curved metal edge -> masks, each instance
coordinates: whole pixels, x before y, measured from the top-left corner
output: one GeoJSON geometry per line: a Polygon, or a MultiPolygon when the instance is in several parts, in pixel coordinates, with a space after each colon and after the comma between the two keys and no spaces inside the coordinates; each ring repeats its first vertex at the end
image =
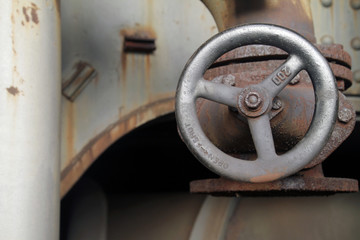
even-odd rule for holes
{"type": "Polygon", "coordinates": [[[100,155],[109,147],[123,136],[141,125],[158,117],[165,115],[174,111],[175,100],[172,96],[171,98],[162,99],[140,107],[112,124],[111,124],[98,135],[88,142],[78,154],[74,157],[66,168],[62,170],[61,174],[60,197],[64,197],[66,194],[83,174],[100,155]]]}

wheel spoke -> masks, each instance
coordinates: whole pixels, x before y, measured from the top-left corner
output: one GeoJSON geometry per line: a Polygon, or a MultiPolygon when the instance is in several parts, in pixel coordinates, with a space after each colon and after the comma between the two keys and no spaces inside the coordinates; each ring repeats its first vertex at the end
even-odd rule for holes
{"type": "Polygon", "coordinates": [[[237,108],[237,100],[238,96],[241,91],[241,88],[234,87],[218,83],[216,83],[202,79],[201,78],[198,82],[196,90],[196,97],[200,97],[220,103],[233,107],[237,108]]]}
{"type": "Polygon", "coordinates": [[[253,141],[255,145],[256,150],[258,157],[258,159],[272,159],[276,157],[276,155],[274,143],[271,129],[269,115],[265,114],[261,116],[256,118],[248,118],[248,122],[252,136],[253,141]]]}
{"type": "Polygon", "coordinates": [[[290,55],[288,59],[270,75],[262,82],[258,85],[260,85],[266,89],[267,89],[270,97],[273,98],[278,95],[279,92],[298,74],[303,68],[303,61],[300,59],[295,55],[290,55]]]}

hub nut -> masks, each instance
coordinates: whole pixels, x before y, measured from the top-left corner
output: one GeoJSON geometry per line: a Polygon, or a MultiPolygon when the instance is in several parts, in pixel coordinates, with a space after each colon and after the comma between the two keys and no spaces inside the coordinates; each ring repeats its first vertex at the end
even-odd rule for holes
{"type": "Polygon", "coordinates": [[[256,92],[250,92],[246,95],[245,99],[245,103],[248,108],[254,110],[258,108],[262,102],[262,100],[258,93],[256,92]]]}

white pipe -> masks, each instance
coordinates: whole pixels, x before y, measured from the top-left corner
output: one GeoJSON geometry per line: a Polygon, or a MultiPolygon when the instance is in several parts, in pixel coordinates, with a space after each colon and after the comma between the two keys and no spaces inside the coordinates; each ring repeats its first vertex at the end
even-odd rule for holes
{"type": "Polygon", "coordinates": [[[1,2],[0,9],[0,239],[23,240],[54,240],[59,238],[59,217],[60,199],[59,195],[60,151],[60,136],[61,62],[60,24],[59,6],[57,0],[6,0],[1,2]]]}

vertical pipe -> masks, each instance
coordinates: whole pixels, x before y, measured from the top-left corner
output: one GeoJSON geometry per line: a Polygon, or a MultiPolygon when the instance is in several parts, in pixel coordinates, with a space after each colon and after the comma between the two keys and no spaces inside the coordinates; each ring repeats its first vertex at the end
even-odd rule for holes
{"type": "MultiPolygon", "coordinates": [[[[274,1],[275,0],[254,0],[250,1],[242,0],[201,0],[209,10],[214,18],[220,32],[232,27],[243,24],[262,23],[279,25],[293,30],[299,33],[312,42],[316,41],[314,34],[314,30],[312,16],[310,6],[310,0],[274,1]]],[[[251,134],[245,121],[240,121],[237,115],[227,107],[204,99],[197,107],[197,112],[199,120],[204,131],[214,144],[227,153],[251,152],[255,151],[251,138],[251,134]]],[[[289,109],[283,112],[278,118],[279,122],[272,121],[277,150],[287,151],[292,145],[285,145],[282,143],[296,143],[306,133],[306,126],[301,133],[296,131],[289,133],[289,131],[279,127],[278,123],[282,123],[287,118],[294,116],[295,113],[293,108],[289,109]]],[[[212,68],[213,73],[208,75],[209,79],[213,79],[221,75],[225,76],[225,72],[243,72],[247,70],[257,72],[253,69],[258,69],[260,76],[255,76],[260,80],[264,71],[274,69],[275,62],[268,59],[263,59],[261,64],[248,60],[247,65],[243,64],[231,64],[227,66],[221,66],[221,71],[213,71],[217,68],[212,68]]],[[[241,79],[231,74],[225,77],[233,77],[234,85],[240,87],[244,87],[258,82],[241,79]]],[[[309,97],[309,104],[311,103],[312,91],[309,87],[305,92],[302,88],[302,94],[306,93],[309,97]]],[[[230,59],[239,56],[240,52],[235,53],[236,49],[231,53],[226,55],[230,59]]],[[[257,46],[258,51],[262,53],[271,52],[261,46],[257,46]]],[[[306,104],[303,107],[309,112],[313,112],[313,107],[306,104]]],[[[306,123],[309,115],[304,112],[301,115],[306,123]]],[[[291,91],[292,96],[301,96],[295,91],[291,91]]],[[[273,57],[270,54],[266,57],[273,57]]]]}
{"type": "Polygon", "coordinates": [[[212,14],[220,31],[224,31],[224,30],[237,25],[251,23],[263,23],[274,24],[289,28],[294,30],[306,37],[310,42],[315,42],[314,31],[310,5],[310,0],[277,1],[271,0],[254,0],[250,1],[242,0],[202,0],[202,1],[212,14]]]}
{"type": "Polygon", "coordinates": [[[107,240],[107,212],[108,208],[106,195],[101,186],[96,182],[90,178],[84,178],[78,182],[71,195],[71,201],[66,213],[67,219],[64,220],[67,221],[66,227],[60,231],[65,235],[67,240],[107,240]]]}
{"type": "Polygon", "coordinates": [[[23,240],[53,240],[59,238],[59,212],[60,204],[59,189],[60,157],[60,137],[61,63],[60,25],[59,2],[55,0],[8,0],[1,1],[0,14],[0,174],[0,239],[23,240]]]}

